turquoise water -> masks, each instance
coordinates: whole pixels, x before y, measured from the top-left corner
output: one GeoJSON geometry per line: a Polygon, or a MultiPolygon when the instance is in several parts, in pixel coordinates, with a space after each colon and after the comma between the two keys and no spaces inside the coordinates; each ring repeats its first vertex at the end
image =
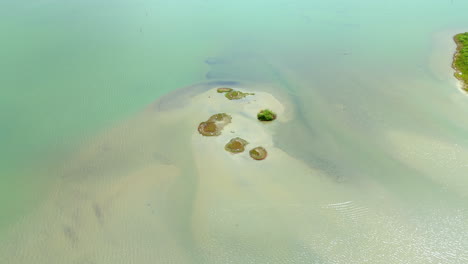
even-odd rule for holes
{"type": "MultiPolygon", "coordinates": [[[[467,3],[460,1],[251,1],[247,2],[195,1],[121,1],[4,1],[0,2],[0,91],[1,119],[0,182],[0,254],[7,263],[57,263],[149,263],[169,261],[173,263],[466,263],[468,259],[468,177],[468,124],[465,117],[468,110],[468,97],[457,88],[450,65],[455,46],[450,39],[453,34],[468,30],[467,3]],[[263,190],[261,186],[253,188],[259,193],[241,201],[247,205],[266,201],[255,209],[234,206],[240,199],[229,200],[221,193],[229,188],[220,182],[218,194],[204,185],[206,175],[195,170],[203,164],[194,157],[176,152],[184,149],[180,142],[189,142],[187,135],[180,133],[167,140],[171,126],[192,130],[185,116],[180,124],[157,119],[158,126],[149,128],[150,118],[141,112],[156,99],[172,104],[164,95],[182,88],[199,92],[216,86],[213,81],[235,81],[242,86],[257,85],[284,101],[294,117],[275,133],[275,145],[316,172],[319,180],[283,174],[291,180],[284,182],[282,191],[263,190]],[[102,252],[75,245],[64,251],[59,245],[62,238],[53,232],[39,233],[46,220],[58,215],[66,219],[85,203],[70,194],[80,186],[99,204],[108,199],[106,191],[120,186],[112,175],[140,175],[137,146],[141,146],[141,153],[155,149],[172,148],[168,155],[184,177],[172,185],[165,182],[154,183],[147,191],[155,194],[152,201],[167,203],[166,207],[158,207],[165,222],[175,222],[166,229],[149,225],[145,231],[155,236],[138,238],[139,231],[122,231],[113,221],[95,243],[102,252]],[[116,151],[99,157],[83,154],[90,145],[107,140],[111,146],[132,137],[119,129],[139,135],[116,151]],[[231,232],[228,212],[239,212],[239,225],[250,222],[250,228],[231,232]],[[91,179],[82,180],[81,168],[100,167],[91,179]],[[126,246],[125,241],[142,243],[155,251],[126,246]],[[226,202],[217,206],[201,202],[204,198],[226,202]],[[218,218],[210,219],[201,208],[211,208],[218,218]],[[41,248],[35,244],[38,237],[47,237],[41,248]],[[155,133],[154,138],[141,135],[147,129],[155,133]],[[132,252],[121,256],[116,253],[126,248],[132,252]],[[213,229],[203,226],[204,222],[214,223],[213,229]],[[58,204],[64,211],[57,210],[50,204],[58,204]],[[212,244],[203,234],[218,242],[212,244]],[[198,196],[205,189],[206,198],[198,196]],[[189,88],[197,84],[204,88],[189,88]]],[[[131,212],[152,223],[151,217],[127,205],[145,183],[128,190],[129,195],[108,212],[114,220],[127,219],[128,226],[137,221],[130,217],[131,212]]],[[[59,231],[78,239],[96,231],[90,221],[82,221],[80,228],[68,223],[59,231]]],[[[152,181],[142,176],[134,176],[143,182],[152,181]]],[[[271,178],[283,176],[279,170],[271,178]]]]}

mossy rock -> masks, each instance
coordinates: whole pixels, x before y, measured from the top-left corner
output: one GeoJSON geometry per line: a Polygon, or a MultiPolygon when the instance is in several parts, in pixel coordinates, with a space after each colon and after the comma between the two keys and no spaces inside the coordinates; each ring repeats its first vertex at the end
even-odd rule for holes
{"type": "Polygon", "coordinates": [[[206,136],[218,136],[220,135],[222,130],[227,124],[231,123],[232,117],[229,115],[225,113],[220,113],[212,116],[206,121],[205,122],[201,122],[198,127],[198,132],[203,135],[206,136]]]}
{"type": "Polygon", "coordinates": [[[235,90],[225,93],[225,97],[230,100],[236,100],[241,99],[249,95],[255,95],[252,93],[245,93],[238,91],[235,90]]]}
{"type": "Polygon", "coordinates": [[[198,129],[199,133],[205,136],[219,136],[221,133],[221,131],[215,122],[207,121],[208,122],[203,122],[199,124],[198,129]]]}
{"type": "Polygon", "coordinates": [[[266,158],[267,156],[267,152],[265,148],[261,147],[257,147],[253,149],[252,148],[249,153],[252,158],[256,160],[262,160],[266,158]]]}
{"type": "Polygon", "coordinates": [[[225,150],[230,152],[233,153],[240,153],[244,151],[245,150],[245,146],[249,143],[247,141],[241,138],[237,137],[232,139],[226,144],[225,149],[225,150]]]}
{"type": "Polygon", "coordinates": [[[225,93],[233,91],[233,90],[232,88],[222,87],[221,88],[217,88],[217,92],[220,93],[225,93]]]}
{"type": "Polygon", "coordinates": [[[276,113],[268,109],[263,109],[265,110],[261,110],[257,115],[258,120],[263,121],[272,121],[276,119],[277,117],[276,113]]]}

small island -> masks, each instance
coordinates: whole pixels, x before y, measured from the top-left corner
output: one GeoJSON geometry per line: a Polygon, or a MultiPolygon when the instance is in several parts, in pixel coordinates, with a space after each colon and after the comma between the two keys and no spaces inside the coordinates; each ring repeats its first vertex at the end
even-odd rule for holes
{"type": "Polygon", "coordinates": [[[454,40],[457,44],[457,48],[455,53],[453,57],[453,62],[452,66],[455,71],[454,76],[462,82],[462,88],[468,92],[468,32],[464,32],[466,33],[461,33],[454,36],[454,40]]]}

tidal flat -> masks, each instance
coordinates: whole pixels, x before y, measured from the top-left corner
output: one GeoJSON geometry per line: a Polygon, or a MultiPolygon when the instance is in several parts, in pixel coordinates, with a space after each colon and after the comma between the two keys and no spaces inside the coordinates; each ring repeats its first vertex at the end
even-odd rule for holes
{"type": "MultiPolygon", "coordinates": [[[[293,155],[285,145],[298,139],[281,136],[281,131],[294,124],[298,111],[291,99],[272,83],[255,84],[238,82],[234,89],[244,92],[252,92],[256,95],[236,100],[227,100],[223,94],[217,92],[218,84],[209,82],[199,84],[171,93],[148,106],[144,111],[104,131],[81,148],[76,155],[57,170],[61,175],[51,188],[50,194],[35,211],[16,225],[0,243],[0,259],[6,263],[126,263],[131,262],[148,263],[152,261],[180,263],[219,263],[223,262],[328,263],[360,263],[371,258],[373,263],[400,263],[401,255],[413,263],[428,263],[419,256],[435,250],[449,250],[443,258],[451,258],[453,254],[462,259],[466,257],[465,236],[452,237],[452,233],[426,233],[426,227],[434,231],[431,221],[440,219],[434,214],[429,222],[422,211],[416,218],[412,208],[402,196],[384,185],[378,178],[342,183],[328,170],[307,161],[309,157],[293,155]],[[262,146],[268,149],[268,158],[259,162],[251,158],[247,152],[232,154],[224,150],[226,142],[235,137],[247,138],[251,146],[262,146]],[[230,120],[217,137],[202,136],[197,129],[199,121],[221,112],[229,113],[230,120]],[[278,116],[274,124],[257,121],[258,110],[265,108],[274,109],[278,116]],[[388,252],[385,257],[371,253],[381,250],[388,252]],[[450,250],[443,245],[450,236],[450,250]]],[[[424,157],[406,149],[412,145],[430,146],[434,140],[396,130],[386,136],[395,148],[394,159],[400,158],[414,166],[419,159],[422,167],[425,163],[424,157]]],[[[457,218],[444,220],[445,228],[462,231],[468,227],[462,212],[458,212],[457,218]]],[[[467,191],[458,184],[441,180],[442,184],[464,195],[467,191]]],[[[424,184],[432,189],[437,185],[419,178],[419,185],[424,184]]],[[[468,157],[468,151],[457,154],[468,157]]]]}

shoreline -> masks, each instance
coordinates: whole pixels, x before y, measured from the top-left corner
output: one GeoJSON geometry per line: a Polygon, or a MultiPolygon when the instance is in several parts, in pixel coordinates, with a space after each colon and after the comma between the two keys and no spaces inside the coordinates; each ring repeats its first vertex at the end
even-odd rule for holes
{"type": "Polygon", "coordinates": [[[456,50],[454,54],[453,55],[452,67],[455,71],[453,75],[453,76],[461,82],[461,89],[466,92],[468,92],[468,83],[465,79],[460,76],[461,75],[465,76],[468,75],[468,72],[464,72],[456,66],[456,63],[459,58],[461,49],[465,46],[458,40],[458,36],[459,36],[467,33],[460,33],[453,36],[453,39],[456,44],[456,50]]]}

